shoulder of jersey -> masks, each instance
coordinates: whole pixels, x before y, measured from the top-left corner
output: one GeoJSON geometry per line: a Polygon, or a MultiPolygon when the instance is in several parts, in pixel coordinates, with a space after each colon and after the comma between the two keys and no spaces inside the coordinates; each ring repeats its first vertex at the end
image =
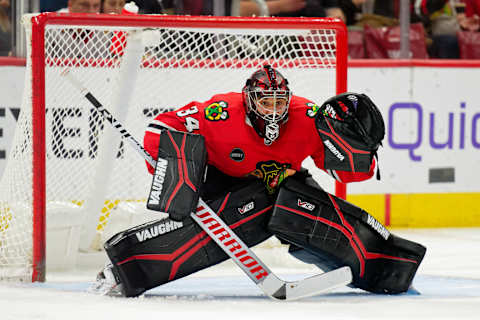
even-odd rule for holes
{"type": "Polygon", "coordinates": [[[302,116],[302,115],[310,118],[314,118],[317,113],[319,109],[319,106],[314,102],[305,98],[297,96],[292,96],[292,97],[289,109],[289,113],[291,116],[295,114],[296,115],[302,116]]]}
{"type": "Polygon", "coordinates": [[[228,93],[220,94],[215,95],[207,101],[202,104],[202,112],[205,119],[211,121],[215,122],[228,120],[232,115],[232,114],[240,112],[243,110],[242,97],[241,93],[233,92],[228,93]]]}

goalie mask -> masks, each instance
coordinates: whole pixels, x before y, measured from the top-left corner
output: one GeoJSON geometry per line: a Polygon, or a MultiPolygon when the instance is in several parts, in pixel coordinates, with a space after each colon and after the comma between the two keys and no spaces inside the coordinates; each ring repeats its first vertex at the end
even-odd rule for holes
{"type": "Polygon", "coordinates": [[[247,116],[256,132],[263,138],[266,145],[271,145],[279,136],[280,132],[280,128],[288,119],[288,110],[291,97],[291,93],[288,87],[288,81],[276,70],[269,65],[265,65],[248,79],[243,89],[243,98],[246,109],[247,116]]]}

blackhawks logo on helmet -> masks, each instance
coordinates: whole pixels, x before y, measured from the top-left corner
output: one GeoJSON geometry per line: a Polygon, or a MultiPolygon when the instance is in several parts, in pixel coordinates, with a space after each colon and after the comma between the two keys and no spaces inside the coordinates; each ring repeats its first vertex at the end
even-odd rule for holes
{"type": "Polygon", "coordinates": [[[310,102],[306,104],[308,108],[306,115],[312,118],[315,117],[315,116],[319,110],[319,106],[317,104],[310,102]]]}
{"type": "Polygon", "coordinates": [[[207,120],[214,121],[224,120],[228,119],[228,112],[229,111],[225,110],[228,106],[226,102],[222,101],[218,101],[220,102],[215,102],[209,105],[209,106],[205,108],[205,117],[207,120]]]}

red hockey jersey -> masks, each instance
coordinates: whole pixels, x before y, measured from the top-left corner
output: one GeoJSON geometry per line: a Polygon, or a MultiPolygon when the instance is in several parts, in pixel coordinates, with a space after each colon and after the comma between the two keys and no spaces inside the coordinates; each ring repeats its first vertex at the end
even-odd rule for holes
{"type": "MultiPolygon", "coordinates": [[[[158,150],[160,130],[164,128],[204,135],[205,139],[208,157],[208,163],[228,175],[236,177],[243,177],[252,174],[262,179],[267,183],[280,172],[285,171],[291,173],[300,169],[303,160],[311,156],[318,167],[328,173],[341,182],[349,182],[365,180],[373,176],[375,164],[374,160],[369,173],[354,173],[350,172],[325,170],[323,166],[324,148],[322,141],[316,130],[314,118],[318,110],[318,105],[302,97],[292,96],[289,111],[288,121],[280,128],[280,137],[269,146],[264,144],[264,139],[259,136],[251,125],[246,115],[241,93],[227,93],[216,95],[206,102],[192,102],[177,110],[160,114],[149,124],[144,137],[144,148],[156,159],[158,155],[158,150]]],[[[153,168],[147,164],[149,171],[153,173],[153,168]]]]}

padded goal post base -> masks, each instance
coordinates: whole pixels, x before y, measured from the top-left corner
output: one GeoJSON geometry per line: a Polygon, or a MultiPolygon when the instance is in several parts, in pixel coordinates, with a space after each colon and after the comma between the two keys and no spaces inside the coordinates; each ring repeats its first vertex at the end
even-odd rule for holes
{"type": "MultiPolygon", "coordinates": [[[[320,189],[308,186],[290,178],[280,190],[269,225],[269,229],[276,236],[305,250],[304,256],[309,256],[309,261],[304,262],[316,264],[329,270],[344,266],[349,266],[353,274],[353,286],[375,293],[385,293],[392,294],[406,292],[409,288],[426,251],[425,247],[417,243],[395,236],[365,211],[320,189]]],[[[291,253],[300,258],[301,254],[291,253]]]]}
{"type": "MultiPolygon", "coordinates": [[[[151,222],[125,231],[117,234],[108,240],[104,247],[123,286],[123,294],[128,297],[137,296],[150,289],[193,273],[224,261],[229,257],[190,217],[182,221],[174,221],[168,218],[151,222]]],[[[244,242],[250,247],[262,242],[271,236],[266,227],[271,214],[272,205],[261,182],[255,181],[208,204],[244,242]]]]}

